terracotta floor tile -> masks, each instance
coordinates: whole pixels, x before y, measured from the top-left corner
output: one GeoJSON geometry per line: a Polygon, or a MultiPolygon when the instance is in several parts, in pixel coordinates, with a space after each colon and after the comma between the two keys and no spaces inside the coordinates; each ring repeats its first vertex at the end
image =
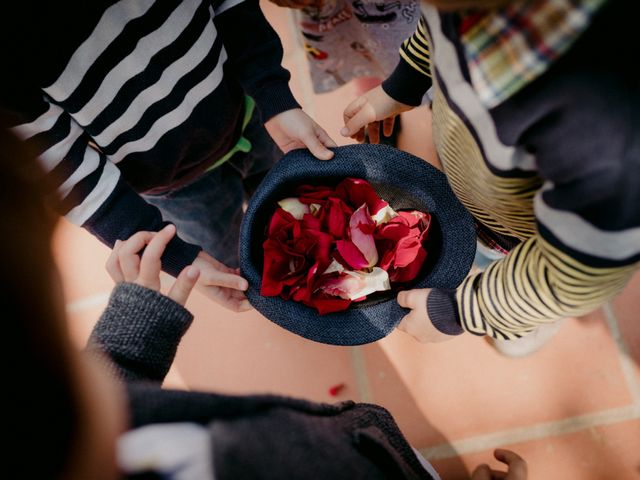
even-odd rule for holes
{"type": "MultiPolygon", "coordinates": [[[[404,383],[402,378],[378,343],[360,347],[362,352],[367,373],[367,379],[371,397],[370,401],[382,405],[391,412],[400,428],[414,448],[420,448],[425,445],[448,443],[448,439],[433,425],[421,410],[414,398],[411,391],[404,383]]],[[[455,467],[457,471],[464,471],[464,464],[460,461],[455,467]]],[[[452,458],[451,463],[455,464],[456,460],[452,458]]]]}
{"type": "Polygon", "coordinates": [[[290,333],[273,324],[254,311],[242,314],[232,314],[196,293],[187,305],[196,318],[193,325],[184,338],[176,359],[176,366],[186,385],[193,390],[211,390],[232,393],[267,392],[298,396],[320,401],[336,401],[350,398],[357,399],[358,394],[348,349],[343,347],[327,346],[308,341],[290,333]],[[346,385],[336,398],[329,395],[328,390],[331,386],[342,383],[346,385]]]}
{"type": "Polygon", "coordinates": [[[71,224],[62,218],[55,232],[53,248],[56,261],[62,277],[66,301],[73,302],[94,294],[110,290],[113,284],[104,267],[106,261],[111,251],[88,232],[81,228],[71,224]]]}
{"type": "MultiPolygon", "coordinates": [[[[405,400],[410,407],[409,413],[395,407],[403,425],[407,425],[421,447],[437,444],[439,439],[431,433],[430,424],[450,441],[487,432],[550,421],[628,404],[632,401],[620,369],[615,347],[599,311],[580,322],[574,320],[568,321],[551,343],[530,358],[510,359],[501,356],[483,340],[467,334],[443,344],[421,345],[400,331],[378,342],[413,401],[405,400]],[[411,422],[424,423],[424,429],[414,426],[411,422]]],[[[372,384],[374,398],[384,404],[384,399],[390,397],[392,387],[384,387],[381,381],[372,384]]]]}
{"type": "MultiPolygon", "coordinates": [[[[574,433],[506,446],[520,455],[527,461],[529,470],[529,480],[639,480],[640,473],[640,420],[636,420],[596,427],[574,433]]],[[[449,459],[432,462],[444,480],[469,479],[464,470],[460,469],[460,459],[449,459]]],[[[479,453],[462,456],[466,468],[472,470],[481,463],[487,463],[496,470],[504,470],[493,457],[492,450],[479,453]]]]}
{"type": "Polygon", "coordinates": [[[613,307],[621,332],[623,338],[631,356],[635,361],[636,365],[640,367],[640,271],[632,279],[625,289],[613,302],[613,307]]]}
{"type": "Polygon", "coordinates": [[[343,112],[349,103],[356,98],[355,90],[352,84],[347,84],[332,92],[314,95],[314,118],[327,132],[338,145],[347,145],[357,143],[353,140],[342,136],[339,132],[344,125],[343,116],[343,112]]]}

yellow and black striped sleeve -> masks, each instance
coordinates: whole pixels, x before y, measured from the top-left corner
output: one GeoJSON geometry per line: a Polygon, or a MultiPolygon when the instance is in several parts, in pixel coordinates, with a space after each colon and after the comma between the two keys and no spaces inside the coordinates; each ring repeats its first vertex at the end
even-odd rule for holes
{"type": "Polygon", "coordinates": [[[412,35],[404,41],[399,50],[400,57],[414,69],[424,75],[431,77],[431,63],[428,40],[426,34],[426,27],[424,18],[421,18],[415,31],[412,35]]]}
{"type": "Polygon", "coordinates": [[[517,246],[503,259],[493,263],[484,272],[469,276],[456,291],[456,295],[459,317],[464,330],[477,335],[487,335],[501,339],[512,339],[527,334],[540,325],[548,324],[562,318],[583,315],[599,307],[622,289],[639,265],[635,264],[618,267],[598,268],[581,263],[545,240],[541,235],[537,234],[517,246]]]}
{"type": "Polygon", "coordinates": [[[382,84],[384,91],[397,101],[409,105],[415,106],[420,105],[423,96],[432,85],[431,76],[431,62],[424,18],[421,18],[415,32],[403,42],[399,50],[399,60],[398,64],[392,73],[382,84]]]}

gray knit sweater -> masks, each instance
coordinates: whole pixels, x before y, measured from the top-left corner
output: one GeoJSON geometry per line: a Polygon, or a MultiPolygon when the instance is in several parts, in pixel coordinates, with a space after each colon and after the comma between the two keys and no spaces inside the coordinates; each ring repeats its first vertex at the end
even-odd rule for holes
{"type": "Polygon", "coordinates": [[[114,289],[107,307],[91,335],[88,351],[103,351],[112,360],[114,371],[127,383],[132,428],[159,423],[194,422],[207,427],[212,437],[214,468],[217,480],[278,479],[431,479],[430,475],[423,469],[390,414],[382,407],[348,401],[333,405],[314,403],[302,400],[268,395],[256,396],[234,396],[160,389],[160,385],[174,358],[178,344],[194,318],[186,309],[159,293],[131,283],[121,283],[114,289]]]}

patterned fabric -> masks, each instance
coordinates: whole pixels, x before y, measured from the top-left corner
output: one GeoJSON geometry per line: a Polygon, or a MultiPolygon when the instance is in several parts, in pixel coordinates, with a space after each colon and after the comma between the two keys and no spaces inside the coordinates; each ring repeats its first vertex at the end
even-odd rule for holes
{"type": "Polygon", "coordinates": [[[462,22],[461,40],[465,47],[467,63],[474,88],[483,104],[489,108],[493,107],[512,95],[545,71],[549,65],[569,49],[580,35],[589,25],[594,14],[605,4],[606,0],[534,0],[516,2],[495,13],[472,17],[472,24],[462,22]]]}
{"type": "Polygon", "coordinates": [[[368,0],[327,0],[310,6],[296,12],[296,19],[300,30],[304,48],[308,56],[313,87],[316,94],[332,91],[354,79],[368,77],[382,79],[387,77],[398,62],[397,46],[414,31],[420,17],[419,0],[396,0],[392,1],[368,0]]]}
{"type": "Polygon", "coordinates": [[[176,422],[150,425],[128,431],[120,436],[117,442],[117,461],[121,471],[127,474],[127,478],[135,478],[136,473],[142,478],[158,478],[164,480],[215,480],[213,460],[213,449],[212,440],[208,431],[205,427],[196,423],[186,422],[176,422]]]}
{"type": "Polygon", "coordinates": [[[404,41],[400,49],[400,54],[401,58],[418,71],[430,77],[430,59],[428,41],[427,42],[425,22],[423,18],[421,18],[415,31],[415,33],[404,41]]]}
{"type": "MultiPolygon", "coordinates": [[[[281,67],[282,50],[279,38],[265,19],[256,0],[228,1],[183,0],[118,2],[99,0],[79,12],[77,2],[60,2],[42,9],[40,3],[26,1],[25,12],[10,19],[30,36],[29,41],[0,46],[1,58],[12,61],[3,65],[7,81],[0,107],[13,116],[9,127],[37,153],[39,162],[60,199],[56,209],[72,223],[84,227],[110,247],[119,239],[128,238],[139,230],[157,231],[165,224],[160,211],[142,200],[140,193],[162,194],[190,183],[235,147],[240,133],[245,94],[253,97],[263,122],[282,112],[299,106],[288,88],[289,73],[281,67]],[[19,61],[37,57],[37,62],[19,61]]],[[[202,246],[187,243],[180,230],[163,254],[163,269],[174,276],[193,261],[202,246]]]]}
{"type": "MultiPolygon", "coordinates": [[[[408,46],[427,41],[430,64],[417,65],[424,55],[398,66],[386,91],[401,92],[415,85],[415,77],[421,75],[423,90],[433,82],[433,137],[445,172],[455,194],[472,213],[477,222],[495,234],[519,239],[520,244],[501,249],[510,251],[506,257],[493,263],[486,271],[467,278],[456,291],[433,290],[428,300],[428,311],[434,326],[444,320],[432,317],[432,296],[441,308],[447,299],[456,307],[457,321],[470,333],[511,340],[564,317],[579,316],[593,310],[618,293],[640,265],[640,214],[637,183],[639,143],[634,135],[640,108],[638,92],[624,87],[639,78],[628,65],[605,54],[619,48],[628,58],[637,58],[638,43],[629,42],[631,17],[624,1],[610,0],[590,25],[582,25],[581,42],[569,51],[569,36],[562,20],[575,16],[559,8],[564,2],[534,0],[528,3],[532,19],[538,10],[556,9],[559,32],[533,43],[550,55],[536,61],[538,81],[531,85],[527,96],[513,97],[514,91],[537,77],[531,75],[516,87],[506,81],[504,90],[496,86],[490,93],[504,95],[491,110],[481,95],[482,88],[470,82],[465,70],[468,35],[482,22],[482,15],[465,16],[461,24],[459,15],[429,7],[423,11],[426,25],[404,44],[403,52],[411,56],[408,46]],[[581,74],[585,67],[608,73],[606,83],[597,75],[581,74]],[[583,125],[599,124],[603,125],[586,137],[583,125]],[[563,47],[567,62],[557,61],[563,47]],[[608,34],[618,27],[618,34],[608,34]]],[[[495,71],[508,72],[517,55],[534,52],[517,43],[536,33],[521,17],[519,34],[511,37],[519,49],[503,42],[504,57],[485,57],[506,65],[495,71]]],[[[581,5],[595,5],[592,1],[574,5],[578,13],[581,5]]],[[[570,41],[574,42],[580,33],[576,30],[570,41]]]]}
{"type": "Polygon", "coordinates": [[[621,290],[638,266],[634,265],[623,268],[595,268],[579,262],[550,244],[538,234],[533,209],[533,198],[542,185],[538,175],[525,178],[505,178],[494,175],[490,172],[470,131],[450,107],[436,84],[433,106],[434,139],[448,179],[455,193],[475,217],[496,232],[517,237],[525,241],[512,250],[507,258],[489,266],[485,272],[468,277],[457,290],[456,295],[461,322],[464,329],[476,335],[488,335],[501,339],[513,339],[532,331],[539,326],[564,317],[583,315],[593,310],[621,290]]]}

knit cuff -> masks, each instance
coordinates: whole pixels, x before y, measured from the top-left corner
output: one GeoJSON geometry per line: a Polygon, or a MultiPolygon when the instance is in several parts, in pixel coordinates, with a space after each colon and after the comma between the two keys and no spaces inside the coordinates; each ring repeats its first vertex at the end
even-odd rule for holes
{"type": "Polygon", "coordinates": [[[192,323],[193,315],[184,307],[158,292],[132,283],[117,284],[113,291],[106,309],[92,332],[89,342],[89,350],[98,347],[112,359],[125,379],[162,381],[173,361],[179,342],[192,323]]]}
{"type": "Polygon", "coordinates": [[[448,335],[459,335],[463,332],[457,307],[457,303],[454,289],[432,289],[427,299],[427,311],[430,319],[435,328],[441,332],[448,335]]]}
{"type": "Polygon", "coordinates": [[[258,91],[250,92],[255,101],[263,124],[275,116],[281,113],[292,109],[301,108],[299,104],[294,97],[286,81],[280,81],[276,82],[272,82],[264,86],[258,91]]]}
{"type": "Polygon", "coordinates": [[[423,97],[432,84],[431,78],[410,66],[405,60],[401,58],[397,66],[388,78],[382,83],[382,87],[385,92],[395,100],[406,105],[417,106],[421,104],[423,97]]]}

